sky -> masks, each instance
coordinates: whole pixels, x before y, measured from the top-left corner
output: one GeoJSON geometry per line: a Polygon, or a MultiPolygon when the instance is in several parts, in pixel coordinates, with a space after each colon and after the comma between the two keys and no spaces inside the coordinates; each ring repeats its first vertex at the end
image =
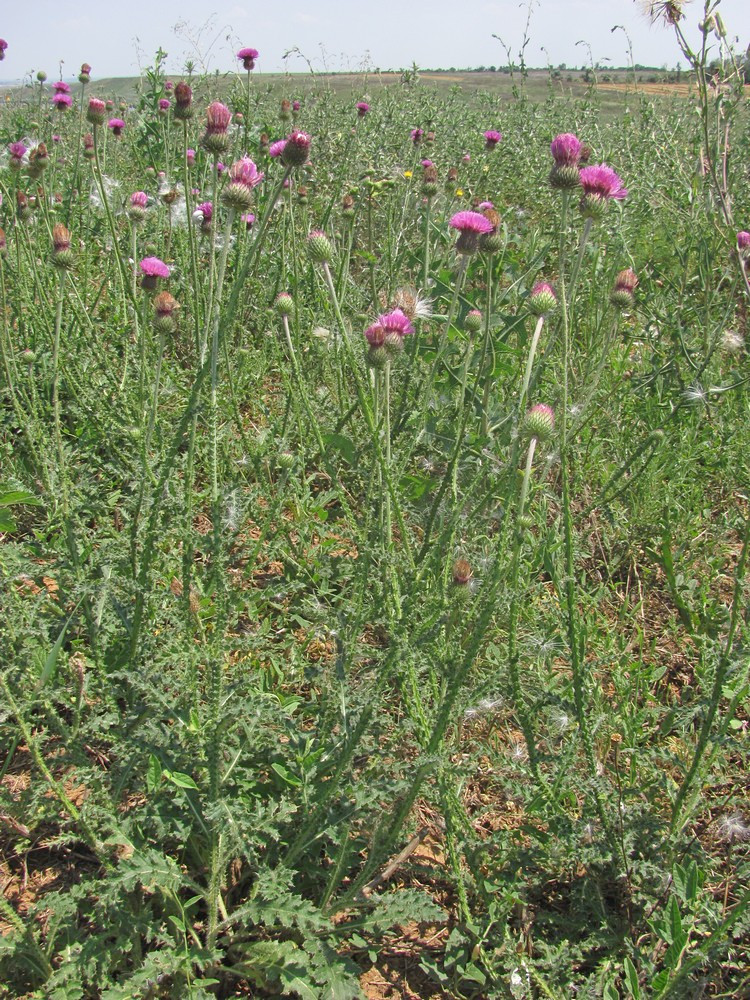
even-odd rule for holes
{"type": "MultiPolygon", "coordinates": [[[[398,69],[415,63],[421,68],[473,67],[507,64],[503,43],[517,56],[531,4],[526,61],[529,66],[582,66],[592,59],[604,65],[628,65],[628,34],[636,64],[674,67],[681,58],[670,27],[650,25],[633,0],[447,0],[285,0],[284,4],[242,0],[226,0],[221,4],[203,0],[179,0],[177,4],[140,0],[104,7],[92,3],[62,4],[57,0],[30,0],[24,3],[7,1],[0,16],[0,34],[8,43],[5,59],[0,65],[0,80],[18,80],[43,69],[51,80],[59,77],[61,61],[63,78],[75,77],[82,61],[92,64],[92,77],[133,76],[152,63],[159,46],[168,53],[166,69],[177,77],[191,58],[198,70],[227,72],[237,68],[236,50],[247,45],[259,49],[258,71],[359,71],[367,68],[398,69]]],[[[720,10],[730,38],[739,37],[737,47],[743,54],[750,41],[750,0],[721,0],[720,10]]],[[[685,31],[696,45],[704,0],[695,0],[686,8],[685,31]]]]}

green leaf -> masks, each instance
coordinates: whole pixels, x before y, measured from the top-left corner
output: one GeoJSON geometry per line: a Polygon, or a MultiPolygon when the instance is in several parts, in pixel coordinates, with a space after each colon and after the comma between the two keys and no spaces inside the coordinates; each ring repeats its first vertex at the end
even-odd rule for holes
{"type": "Polygon", "coordinates": [[[173,772],[165,769],[163,772],[164,777],[178,787],[187,789],[198,790],[198,787],[193,778],[188,774],[181,772],[173,772]]]}
{"type": "Polygon", "coordinates": [[[626,983],[633,1000],[640,1000],[640,989],[637,970],[630,958],[626,956],[624,960],[624,970],[626,983]]]}
{"type": "Polygon", "coordinates": [[[151,794],[159,787],[162,777],[162,767],[157,757],[153,753],[149,757],[149,762],[146,777],[146,785],[148,793],[151,794]]]}
{"type": "Polygon", "coordinates": [[[334,450],[340,452],[345,461],[350,465],[354,465],[356,458],[356,447],[350,438],[342,434],[330,433],[322,436],[324,443],[334,450]]]}

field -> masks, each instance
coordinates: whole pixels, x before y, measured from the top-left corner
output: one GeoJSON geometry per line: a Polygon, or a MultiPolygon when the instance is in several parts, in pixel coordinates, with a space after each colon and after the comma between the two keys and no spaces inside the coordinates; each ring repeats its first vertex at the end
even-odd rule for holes
{"type": "Polygon", "coordinates": [[[746,91],[730,75],[716,92],[698,56],[692,85],[667,91],[664,84],[479,74],[197,78],[176,88],[158,62],[138,81],[89,81],[53,107],[49,83],[11,89],[0,109],[0,798],[0,998],[392,998],[749,997],[748,548],[750,529],[747,320],[750,291],[750,134],[746,91]]]}

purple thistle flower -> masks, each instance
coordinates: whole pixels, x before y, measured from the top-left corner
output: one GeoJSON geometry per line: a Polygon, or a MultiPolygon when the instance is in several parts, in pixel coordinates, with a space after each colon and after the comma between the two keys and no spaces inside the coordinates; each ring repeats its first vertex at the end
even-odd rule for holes
{"type": "Polygon", "coordinates": [[[249,157],[246,156],[241,159],[233,163],[229,169],[229,177],[232,182],[241,184],[251,189],[258,185],[263,180],[264,174],[258,171],[256,165],[249,157]]]}
{"type": "Polygon", "coordinates": [[[58,81],[53,84],[53,90],[57,95],[58,93],[65,94],[70,94],[71,90],[70,85],[62,81],[58,81]]]}
{"type": "Polygon", "coordinates": [[[58,110],[62,111],[72,106],[72,99],[69,94],[63,93],[55,93],[52,98],[52,102],[58,110]]]}
{"type": "Polygon", "coordinates": [[[206,231],[209,229],[213,215],[213,207],[212,202],[208,201],[198,204],[196,207],[193,214],[193,219],[201,223],[201,227],[206,231]]]}
{"type": "Polygon", "coordinates": [[[186,150],[186,157],[188,165],[193,165],[195,161],[196,154],[194,149],[190,148],[186,150]]]}
{"type": "Polygon", "coordinates": [[[143,191],[137,191],[130,195],[130,201],[131,205],[142,209],[146,209],[148,202],[148,195],[143,191]]]}
{"type": "Polygon", "coordinates": [[[485,211],[487,209],[494,209],[494,204],[490,201],[485,201],[480,203],[478,207],[481,211],[485,211]]]}
{"type": "Polygon", "coordinates": [[[221,176],[223,174],[226,168],[223,162],[219,161],[216,165],[217,176],[221,176]]]}
{"type": "Polygon", "coordinates": [[[162,260],[156,257],[145,257],[140,262],[140,266],[143,276],[141,284],[144,289],[151,290],[156,289],[158,278],[168,278],[170,275],[170,269],[162,260]]]}
{"type": "Polygon", "coordinates": [[[229,182],[222,195],[222,200],[232,208],[241,211],[248,209],[252,199],[252,191],[263,179],[263,173],[259,172],[255,164],[249,157],[245,157],[233,163],[229,169],[229,182]]]}
{"type": "MultiPolygon", "coordinates": [[[[9,144],[8,148],[11,158],[21,161],[29,149],[23,142],[18,141],[9,144]]],[[[739,236],[738,241],[739,243],[739,236]]]]}
{"type": "Polygon", "coordinates": [[[491,232],[493,226],[482,214],[473,211],[465,210],[454,214],[450,220],[450,227],[457,229],[460,233],[469,232],[479,234],[491,232]]]}
{"type": "Polygon", "coordinates": [[[282,139],[275,142],[270,145],[269,150],[269,156],[272,158],[278,158],[282,155],[284,148],[286,144],[286,140],[282,139]]]}
{"type": "Polygon", "coordinates": [[[424,134],[424,130],[420,128],[415,128],[411,130],[410,136],[414,144],[417,145],[422,141],[424,134]]]}
{"type": "Polygon", "coordinates": [[[207,130],[210,134],[221,134],[226,132],[231,121],[231,112],[225,105],[217,101],[211,103],[206,112],[207,130]]]}
{"type": "Polygon", "coordinates": [[[299,112],[301,108],[301,102],[298,100],[294,100],[292,103],[292,111],[295,112],[299,112]]]}
{"type": "Polygon", "coordinates": [[[481,213],[465,210],[452,215],[449,225],[459,231],[459,237],[456,244],[456,251],[463,254],[472,254],[478,249],[480,236],[493,232],[493,224],[481,213]]]}
{"type": "Polygon", "coordinates": [[[614,170],[605,164],[584,167],[580,171],[580,179],[585,195],[592,195],[605,201],[612,199],[623,200],[627,197],[627,190],[623,187],[621,179],[614,170]]]}
{"type": "Polygon", "coordinates": [[[434,166],[434,164],[432,160],[426,158],[421,161],[421,165],[425,168],[434,166]]]}
{"type": "Polygon", "coordinates": [[[367,102],[361,101],[357,102],[355,106],[359,117],[364,117],[370,111],[370,106],[367,102]]]}
{"type": "Polygon", "coordinates": [[[164,85],[167,92],[172,91],[174,87],[174,83],[172,81],[168,80],[166,80],[164,85]]]}
{"type": "Polygon", "coordinates": [[[256,220],[256,216],[252,213],[246,213],[240,216],[241,220],[245,225],[248,230],[252,228],[256,220]]]}
{"type": "Polygon", "coordinates": [[[161,259],[152,256],[144,258],[140,261],[140,268],[143,274],[150,277],[155,277],[168,278],[170,275],[170,269],[161,259]]]}
{"type": "Polygon", "coordinates": [[[739,231],[736,238],[737,248],[741,252],[750,250],[750,232],[744,231],[739,231]]]}
{"type": "Polygon", "coordinates": [[[499,131],[493,130],[484,131],[485,147],[488,151],[494,149],[498,143],[502,140],[502,135],[499,131]]]}
{"type": "Polygon", "coordinates": [[[581,156],[582,144],[575,134],[568,133],[564,133],[556,136],[552,142],[550,148],[556,167],[571,166],[578,166],[581,156]]]}
{"type": "Polygon", "coordinates": [[[365,337],[374,327],[378,327],[383,330],[387,338],[388,334],[395,334],[402,338],[407,335],[412,335],[414,332],[414,328],[407,316],[401,309],[397,308],[391,312],[379,316],[377,322],[370,327],[365,332],[365,337]]]}
{"type": "Polygon", "coordinates": [[[112,131],[113,135],[116,137],[120,137],[125,126],[125,122],[121,119],[117,118],[113,118],[108,121],[108,126],[112,131]]]}
{"type": "Polygon", "coordinates": [[[160,98],[158,104],[159,110],[163,112],[168,111],[171,106],[171,100],[164,98],[160,98]]]}
{"type": "Polygon", "coordinates": [[[8,46],[7,40],[0,38],[0,62],[4,59],[6,50],[8,46]]]}
{"type": "Polygon", "coordinates": [[[237,54],[237,58],[243,61],[243,68],[247,71],[254,69],[255,63],[260,53],[254,48],[250,47],[246,47],[239,50],[237,54]]]}

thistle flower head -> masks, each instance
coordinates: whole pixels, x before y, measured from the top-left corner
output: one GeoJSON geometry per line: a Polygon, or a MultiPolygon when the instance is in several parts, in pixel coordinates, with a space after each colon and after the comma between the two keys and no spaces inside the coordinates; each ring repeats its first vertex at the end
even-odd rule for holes
{"type": "Polygon", "coordinates": [[[186,82],[180,81],[174,88],[175,105],[174,114],[177,119],[182,120],[187,120],[192,117],[193,113],[192,102],[193,98],[192,89],[186,82]]]}
{"type": "Polygon", "coordinates": [[[277,295],[274,303],[274,307],[279,315],[284,316],[290,316],[294,309],[294,301],[290,293],[286,292],[282,292],[277,295]]]}
{"type": "Polygon", "coordinates": [[[467,314],[464,321],[464,325],[469,332],[474,333],[480,330],[482,323],[482,315],[480,311],[476,309],[472,309],[467,314]]]}
{"type": "Polygon", "coordinates": [[[485,147],[488,151],[494,149],[502,139],[502,135],[499,131],[493,130],[484,131],[485,147]]]}
{"type": "Polygon", "coordinates": [[[578,174],[583,191],[580,208],[583,215],[594,219],[599,218],[610,200],[624,200],[628,193],[624,187],[620,178],[614,170],[605,164],[582,167],[578,174]]]}
{"type": "Polygon", "coordinates": [[[311,143],[311,137],[306,133],[295,129],[287,138],[281,154],[282,160],[286,166],[301,166],[308,160],[311,143]]]}
{"type": "Polygon", "coordinates": [[[213,214],[213,204],[209,201],[197,204],[192,217],[195,222],[199,223],[203,232],[206,233],[210,232],[211,225],[213,214]]]}
{"type": "Polygon", "coordinates": [[[429,319],[433,317],[431,300],[422,296],[413,286],[406,286],[396,290],[390,303],[391,312],[397,310],[401,312],[411,321],[415,319],[429,319]]]}
{"type": "Polygon", "coordinates": [[[493,224],[482,213],[465,210],[454,214],[450,220],[450,226],[460,232],[456,247],[457,252],[464,254],[473,254],[479,247],[479,239],[481,235],[491,233],[493,229],[493,224]]]}
{"type": "Polygon", "coordinates": [[[615,307],[625,309],[631,308],[634,303],[634,299],[633,294],[639,282],[634,270],[628,268],[618,273],[610,296],[610,300],[615,307]]]}
{"type": "Polygon", "coordinates": [[[415,128],[411,130],[410,136],[414,144],[417,145],[421,143],[424,136],[424,130],[420,128],[415,128]]]}
{"type": "Polygon", "coordinates": [[[91,65],[85,62],[81,66],[79,74],[78,79],[81,84],[87,84],[90,80],[91,69],[92,69],[91,65]]]}
{"type": "Polygon", "coordinates": [[[21,141],[11,142],[7,147],[10,155],[10,167],[14,169],[19,169],[28,151],[28,147],[21,141]]]}
{"type": "Polygon", "coordinates": [[[733,843],[750,839],[750,828],[741,813],[737,812],[736,812],[719,817],[716,825],[718,838],[728,843],[733,843]]]}
{"type": "Polygon", "coordinates": [[[146,211],[148,203],[148,195],[143,191],[136,191],[130,195],[129,203],[126,208],[126,213],[131,220],[136,223],[143,221],[146,216],[146,211]]]}
{"type": "Polygon", "coordinates": [[[247,71],[251,71],[255,66],[255,62],[259,55],[258,50],[251,47],[244,47],[238,51],[237,58],[241,60],[243,64],[243,68],[247,71]]]}
{"type": "Polygon", "coordinates": [[[274,142],[270,145],[268,150],[270,158],[278,158],[282,156],[287,141],[283,139],[274,142]]]}
{"type": "Polygon", "coordinates": [[[58,92],[53,95],[52,100],[52,104],[60,111],[64,111],[72,106],[72,99],[70,95],[66,93],[58,92]]]}
{"type": "Polygon", "coordinates": [[[324,231],[320,230],[312,230],[307,237],[307,246],[308,252],[312,260],[320,263],[329,262],[333,256],[333,248],[331,243],[324,231]]]}
{"type": "Polygon", "coordinates": [[[582,144],[576,135],[571,133],[563,133],[556,136],[553,140],[550,147],[551,152],[555,165],[559,167],[566,166],[578,166],[581,156],[582,144]]]}
{"type": "Polygon", "coordinates": [[[750,232],[744,231],[738,231],[736,238],[736,244],[739,252],[743,259],[750,257],[750,232]]]}
{"type": "Polygon", "coordinates": [[[542,442],[549,440],[554,430],[554,410],[546,404],[536,404],[529,409],[524,417],[523,428],[528,436],[542,442]]]}
{"type": "Polygon", "coordinates": [[[684,15],[683,8],[689,0],[639,0],[639,5],[643,14],[654,24],[660,21],[670,25],[677,25],[684,15]]]}
{"type": "Polygon", "coordinates": [[[365,117],[370,110],[370,106],[366,101],[358,101],[355,106],[359,117],[365,117]]]}
{"type": "Polygon", "coordinates": [[[53,83],[52,87],[55,94],[61,93],[64,94],[70,94],[71,90],[70,85],[62,80],[57,82],[53,83]]]}
{"type": "Polygon", "coordinates": [[[554,310],[557,305],[556,295],[551,285],[545,282],[538,282],[533,286],[527,302],[529,310],[533,315],[540,316],[545,315],[554,310]]]}
{"type": "Polygon", "coordinates": [[[99,126],[104,125],[106,118],[106,106],[105,102],[94,97],[89,98],[86,117],[89,122],[94,125],[99,126]]]}
{"type": "Polygon", "coordinates": [[[228,148],[229,140],[227,133],[231,120],[231,111],[221,102],[215,101],[209,105],[206,115],[206,128],[201,140],[202,145],[209,151],[215,154],[221,153],[228,148]]]}
{"type": "Polygon", "coordinates": [[[250,230],[253,226],[256,220],[256,216],[252,213],[246,213],[241,215],[241,222],[245,225],[247,230],[250,230]]]}
{"type": "Polygon", "coordinates": [[[171,101],[166,98],[161,98],[158,102],[158,107],[160,112],[164,112],[168,111],[171,106],[171,101]]]}
{"type": "Polygon", "coordinates": [[[180,307],[176,299],[167,291],[163,291],[156,294],[153,299],[154,317],[154,326],[157,332],[164,334],[174,332],[175,328],[175,321],[174,314],[180,307]]]}
{"type": "Polygon", "coordinates": [[[111,118],[108,122],[108,126],[112,131],[113,135],[116,137],[120,137],[125,127],[125,121],[119,118],[111,118]]]}
{"type": "Polygon", "coordinates": [[[54,225],[52,230],[53,250],[52,262],[54,266],[63,270],[68,270],[72,268],[74,264],[74,257],[71,247],[71,234],[65,225],[59,222],[54,225]]]}
{"type": "Polygon", "coordinates": [[[5,53],[8,47],[8,42],[4,39],[0,38],[0,62],[5,58],[5,53]]]}
{"type": "Polygon", "coordinates": [[[252,191],[263,179],[263,173],[259,172],[254,162],[248,157],[244,157],[231,165],[228,172],[229,176],[229,182],[222,195],[222,200],[228,205],[240,211],[247,209],[252,202],[252,191]]]}
{"type": "Polygon", "coordinates": [[[158,278],[168,278],[170,275],[170,269],[161,259],[152,256],[141,259],[139,266],[143,275],[142,282],[142,287],[146,289],[155,289],[158,278]]]}

